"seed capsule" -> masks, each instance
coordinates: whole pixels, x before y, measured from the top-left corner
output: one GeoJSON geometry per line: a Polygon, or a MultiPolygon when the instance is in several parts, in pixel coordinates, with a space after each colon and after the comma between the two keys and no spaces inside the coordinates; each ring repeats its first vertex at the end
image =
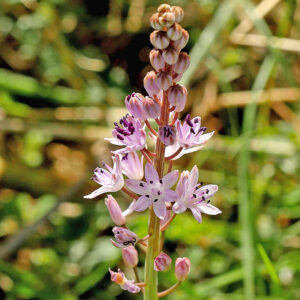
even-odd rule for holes
{"type": "Polygon", "coordinates": [[[162,55],[161,51],[157,49],[152,49],[149,55],[150,60],[151,64],[156,71],[158,71],[162,70],[165,66],[165,62],[162,55]]]}
{"type": "Polygon", "coordinates": [[[159,22],[159,15],[160,14],[156,13],[152,15],[150,19],[150,21],[151,27],[157,30],[161,30],[162,28],[162,27],[159,22]]]}
{"type": "Polygon", "coordinates": [[[159,49],[164,49],[168,47],[170,42],[170,41],[165,32],[155,30],[157,31],[153,31],[150,35],[150,40],[153,46],[159,49]]]}
{"type": "Polygon", "coordinates": [[[189,39],[189,35],[187,31],[184,29],[182,29],[182,34],[181,38],[175,41],[173,41],[173,46],[179,51],[185,47],[189,39]]]}
{"type": "Polygon", "coordinates": [[[179,55],[178,51],[174,48],[170,46],[169,47],[163,50],[162,55],[165,62],[170,65],[174,65],[177,61],[179,55]]]}
{"type": "Polygon", "coordinates": [[[160,88],[158,86],[156,82],[157,78],[156,73],[153,71],[149,71],[144,78],[144,87],[146,90],[149,96],[152,97],[160,92],[160,88]]]}
{"type": "Polygon", "coordinates": [[[175,15],[173,13],[169,12],[165,12],[162,16],[159,17],[159,22],[161,26],[166,27],[164,26],[169,27],[173,25],[175,21],[175,15]]]}
{"type": "Polygon", "coordinates": [[[164,72],[158,72],[156,76],[156,83],[159,88],[159,89],[163,90],[167,90],[172,84],[172,78],[168,73],[164,72]]]}
{"type": "Polygon", "coordinates": [[[160,13],[164,13],[170,11],[171,7],[170,5],[166,4],[162,4],[158,7],[157,12],[160,13]]]}
{"type": "Polygon", "coordinates": [[[184,16],[184,12],[182,8],[178,6],[172,6],[170,9],[170,11],[174,14],[175,18],[175,21],[178,23],[180,23],[182,20],[184,16]]]}
{"type": "Polygon", "coordinates": [[[181,38],[182,34],[182,30],[183,30],[181,26],[181,25],[177,24],[179,23],[174,23],[167,31],[167,35],[171,40],[175,41],[181,38]]]}
{"type": "Polygon", "coordinates": [[[170,89],[168,91],[168,96],[169,102],[171,106],[175,106],[175,112],[179,112],[183,110],[185,106],[187,97],[187,89],[182,85],[177,84],[170,87],[170,89]]]}
{"type": "Polygon", "coordinates": [[[184,52],[181,52],[179,55],[177,62],[173,65],[173,71],[177,73],[184,73],[186,71],[190,64],[190,58],[188,54],[184,52]]]}

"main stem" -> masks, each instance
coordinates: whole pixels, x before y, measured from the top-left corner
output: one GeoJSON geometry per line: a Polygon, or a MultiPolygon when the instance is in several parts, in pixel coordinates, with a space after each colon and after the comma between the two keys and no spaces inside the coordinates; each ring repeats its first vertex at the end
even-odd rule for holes
{"type": "MultiPolygon", "coordinates": [[[[144,300],[157,300],[157,273],[154,269],[154,261],[155,257],[159,254],[160,250],[160,219],[155,215],[152,205],[149,211],[149,223],[148,232],[150,236],[147,249],[145,265],[145,281],[146,283],[144,295],[144,300]]],[[[163,177],[164,167],[165,145],[161,143],[160,139],[157,137],[156,147],[155,151],[156,155],[154,162],[155,167],[161,179],[163,177]]],[[[163,98],[160,119],[160,126],[167,124],[169,118],[168,107],[168,101],[166,93],[164,91],[163,98]]]]}

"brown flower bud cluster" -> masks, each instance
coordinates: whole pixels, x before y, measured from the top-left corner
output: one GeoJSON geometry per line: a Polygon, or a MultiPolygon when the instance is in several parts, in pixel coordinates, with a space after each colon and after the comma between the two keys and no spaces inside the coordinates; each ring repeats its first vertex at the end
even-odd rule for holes
{"type": "Polygon", "coordinates": [[[155,71],[148,72],[144,79],[144,86],[146,90],[151,97],[158,95],[160,91],[166,91],[168,95],[170,105],[174,108],[175,112],[179,112],[182,111],[185,105],[187,96],[187,91],[185,87],[177,83],[181,79],[183,74],[189,66],[190,60],[188,53],[180,52],[187,44],[189,37],[188,32],[179,24],[182,20],[184,15],[183,8],[176,6],[171,6],[167,4],[161,4],[156,13],[151,16],[150,20],[151,26],[155,29],[150,36],[150,41],[155,48],[149,53],[150,61],[155,71]]]}

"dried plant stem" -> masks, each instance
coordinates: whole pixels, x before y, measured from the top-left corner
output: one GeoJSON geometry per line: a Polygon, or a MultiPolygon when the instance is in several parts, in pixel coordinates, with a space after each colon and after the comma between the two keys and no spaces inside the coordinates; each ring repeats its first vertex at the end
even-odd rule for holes
{"type": "MultiPolygon", "coordinates": [[[[157,300],[157,273],[154,269],[154,261],[155,257],[159,254],[160,246],[160,219],[156,216],[154,212],[153,207],[150,207],[149,212],[149,221],[148,234],[151,235],[148,241],[148,246],[146,255],[145,270],[145,280],[146,284],[144,296],[144,300],[157,300]]],[[[157,139],[156,146],[156,155],[154,163],[158,173],[162,178],[164,169],[164,164],[165,146],[161,143],[160,139],[157,139]]],[[[164,93],[160,119],[160,126],[167,123],[169,118],[168,105],[168,101],[166,93],[164,93]]]]}

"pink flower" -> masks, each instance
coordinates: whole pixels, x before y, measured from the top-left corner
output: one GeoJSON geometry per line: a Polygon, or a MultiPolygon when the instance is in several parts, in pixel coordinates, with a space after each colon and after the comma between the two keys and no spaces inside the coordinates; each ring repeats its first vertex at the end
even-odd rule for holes
{"type": "Polygon", "coordinates": [[[142,179],[144,175],[143,164],[143,155],[141,159],[140,160],[138,154],[134,151],[132,152],[126,153],[121,159],[121,165],[123,173],[129,178],[132,179],[138,180],[142,179]]]}
{"type": "Polygon", "coordinates": [[[114,246],[118,248],[124,248],[130,245],[134,246],[137,240],[138,236],[133,232],[129,230],[122,227],[115,227],[111,230],[113,231],[116,242],[112,240],[111,241],[114,246]]]}
{"type": "Polygon", "coordinates": [[[127,96],[125,99],[125,104],[128,110],[134,117],[139,119],[141,120],[145,120],[148,118],[148,114],[146,112],[144,108],[144,103],[145,99],[143,95],[139,93],[132,93],[132,94],[127,96]]]}
{"type": "Polygon", "coordinates": [[[157,271],[163,271],[169,267],[172,261],[172,260],[166,253],[162,252],[154,259],[154,269],[157,271]]]}
{"type": "Polygon", "coordinates": [[[113,138],[104,138],[114,145],[122,146],[126,147],[119,150],[113,152],[119,154],[124,154],[129,152],[141,150],[141,149],[145,148],[146,142],[146,134],[139,120],[129,115],[127,115],[120,120],[120,125],[114,122],[115,128],[112,132],[113,138]]]}
{"type": "Polygon", "coordinates": [[[191,263],[189,259],[185,257],[181,258],[177,258],[175,264],[175,275],[178,281],[182,281],[186,279],[190,271],[190,269],[191,263]]]}
{"type": "Polygon", "coordinates": [[[132,293],[136,293],[140,292],[140,287],[139,287],[136,285],[135,285],[133,280],[128,280],[125,276],[123,272],[122,273],[120,269],[118,269],[118,272],[115,272],[110,269],[109,270],[109,271],[111,275],[111,280],[116,283],[120,285],[120,287],[124,290],[126,290],[132,293]]]}
{"type": "Polygon", "coordinates": [[[113,168],[112,168],[105,163],[103,163],[103,166],[107,169],[99,168],[98,167],[94,170],[94,174],[93,179],[94,181],[102,186],[90,194],[83,197],[89,199],[94,198],[104,193],[111,192],[116,192],[120,190],[121,190],[124,185],[124,181],[123,176],[121,171],[121,167],[120,160],[118,156],[116,156],[114,162],[114,164],[113,168]]]}
{"type": "Polygon", "coordinates": [[[134,246],[129,246],[127,247],[122,249],[122,254],[123,260],[125,264],[126,265],[130,267],[136,267],[138,263],[138,253],[134,246]]]}
{"type": "Polygon", "coordinates": [[[153,205],[154,211],[157,217],[164,220],[166,213],[166,207],[165,202],[173,202],[177,200],[178,196],[176,192],[170,189],[176,182],[178,177],[178,171],[173,171],[164,176],[161,180],[156,170],[153,165],[147,163],[145,167],[145,174],[146,182],[137,180],[127,179],[126,182],[128,188],[137,194],[142,195],[135,204],[134,209],[137,211],[142,211],[146,210],[149,206],[153,205]]]}
{"type": "Polygon", "coordinates": [[[105,203],[109,211],[110,215],[112,219],[115,224],[120,226],[124,224],[125,224],[125,218],[122,213],[122,211],[118,203],[113,196],[109,195],[108,196],[105,200],[105,203]]]}
{"type": "Polygon", "coordinates": [[[208,199],[216,193],[219,186],[210,184],[210,185],[201,186],[201,184],[197,184],[198,178],[198,169],[195,165],[191,172],[187,171],[182,172],[180,178],[176,187],[176,191],[179,195],[179,199],[173,206],[173,211],[178,214],[190,209],[194,216],[196,220],[200,223],[202,222],[202,218],[201,213],[212,215],[216,215],[222,212],[216,207],[210,204],[208,199]]]}
{"type": "Polygon", "coordinates": [[[194,152],[200,150],[207,141],[213,136],[214,132],[212,132],[205,134],[203,133],[208,129],[205,127],[201,127],[201,117],[196,117],[190,120],[190,115],[187,115],[185,120],[182,125],[180,120],[176,120],[175,126],[177,130],[177,143],[171,146],[168,146],[166,150],[166,155],[169,156],[175,153],[180,147],[183,149],[174,159],[177,159],[181,157],[185,154],[194,152]]]}

